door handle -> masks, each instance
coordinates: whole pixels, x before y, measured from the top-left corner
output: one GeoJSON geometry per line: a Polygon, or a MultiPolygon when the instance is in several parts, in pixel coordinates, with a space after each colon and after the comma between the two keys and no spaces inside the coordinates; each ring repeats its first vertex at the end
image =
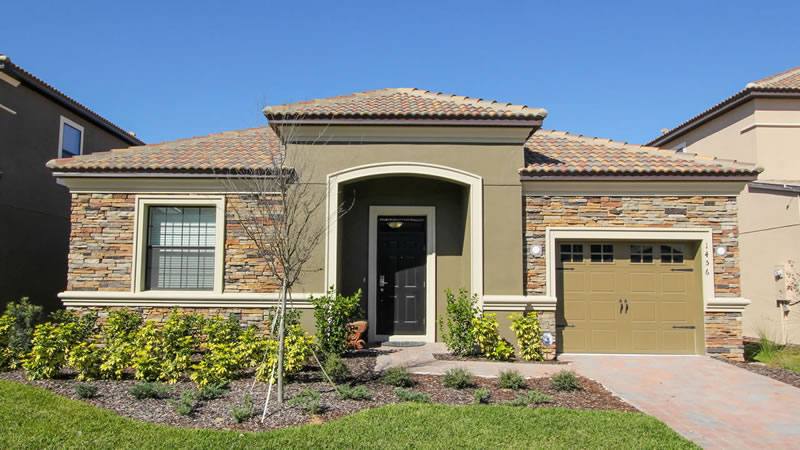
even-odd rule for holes
{"type": "Polygon", "coordinates": [[[628,312],[629,307],[628,300],[626,299],[624,299],[625,309],[625,314],[629,313],[628,312]]]}

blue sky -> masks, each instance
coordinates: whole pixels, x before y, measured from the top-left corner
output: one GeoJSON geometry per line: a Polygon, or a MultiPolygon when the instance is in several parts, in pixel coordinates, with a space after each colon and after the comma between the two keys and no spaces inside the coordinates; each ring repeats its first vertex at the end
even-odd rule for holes
{"type": "Polygon", "coordinates": [[[264,124],[260,109],[266,105],[385,87],[415,87],[543,107],[551,112],[544,127],[641,143],[741,89],[750,81],[800,64],[800,2],[688,1],[651,2],[639,1],[533,2],[497,1],[367,1],[225,2],[79,2],[9,2],[3,6],[0,51],[22,66],[149,143],[264,124]]]}

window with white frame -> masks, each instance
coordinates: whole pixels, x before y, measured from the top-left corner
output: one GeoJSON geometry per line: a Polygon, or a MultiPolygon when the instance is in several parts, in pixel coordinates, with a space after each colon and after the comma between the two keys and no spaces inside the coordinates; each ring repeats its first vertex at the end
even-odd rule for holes
{"type": "Polygon", "coordinates": [[[78,124],[62,116],[61,115],[60,124],[58,158],[70,158],[82,154],[83,146],[84,128],[78,124]]]}

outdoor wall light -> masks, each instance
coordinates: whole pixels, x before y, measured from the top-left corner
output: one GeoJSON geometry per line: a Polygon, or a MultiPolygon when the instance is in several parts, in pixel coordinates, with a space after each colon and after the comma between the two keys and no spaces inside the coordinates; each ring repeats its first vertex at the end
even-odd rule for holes
{"type": "Polygon", "coordinates": [[[539,245],[532,245],[530,249],[532,255],[536,257],[540,257],[542,255],[543,251],[542,247],[539,245]]]}
{"type": "Polygon", "coordinates": [[[402,227],[403,226],[403,222],[399,221],[392,221],[387,223],[387,225],[392,229],[398,229],[402,227]]]}
{"type": "Polygon", "coordinates": [[[715,253],[716,255],[721,257],[726,255],[727,253],[727,248],[724,246],[718,246],[717,248],[716,246],[715,253]]]}

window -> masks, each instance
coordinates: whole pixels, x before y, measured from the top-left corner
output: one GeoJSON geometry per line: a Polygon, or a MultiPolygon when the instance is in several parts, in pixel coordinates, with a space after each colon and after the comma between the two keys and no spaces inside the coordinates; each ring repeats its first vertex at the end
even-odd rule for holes
{"type": "Polygon", "coordinates": [[[82,154],[84,128],[76,123],[62,116],[60,120],[59,149],[58,154],[60,158],[70,158],[82,154]]]}
{"type": "Polygon", "coordinates": [[[667,245],[660,245],[661,259],[661,263],[668,263],[680,264],[684,262],[684,254],[683,249],[677,246],[667,245]]]}
{"type": "Polygon", "coordinates": [[[631,255],[630,258],[631,263],[653,263],[653,247],[649,245],[631,245],[630,248],[631,255]]]}
{"type": "Polygon", "coordinates": [[[145,288],[155,290],[214,290],[215,272],[215,244],[217,240],[216,225],[216,208],[212,206],[165,206],[151,205],[147,210],[145,276],[145,288]]]}
{"type": "Polygon", "coordinates": [[[613,256],[613,244],[591,244],[590,248],[590,252],[591,262],[595,262],[610,263],[614,261],[613,256]]]}
{"type": "Polygon", "coordinates": [[[563,262],[583,262],[583,244],[560,244],[560,260],[563,262]]]}
{"type": "Polygon", "coordinates": [[[677,153],[684,153],[686,150],[687,144],[686,142],[682,142],[673,147],[673,150],[677,153]]]}

